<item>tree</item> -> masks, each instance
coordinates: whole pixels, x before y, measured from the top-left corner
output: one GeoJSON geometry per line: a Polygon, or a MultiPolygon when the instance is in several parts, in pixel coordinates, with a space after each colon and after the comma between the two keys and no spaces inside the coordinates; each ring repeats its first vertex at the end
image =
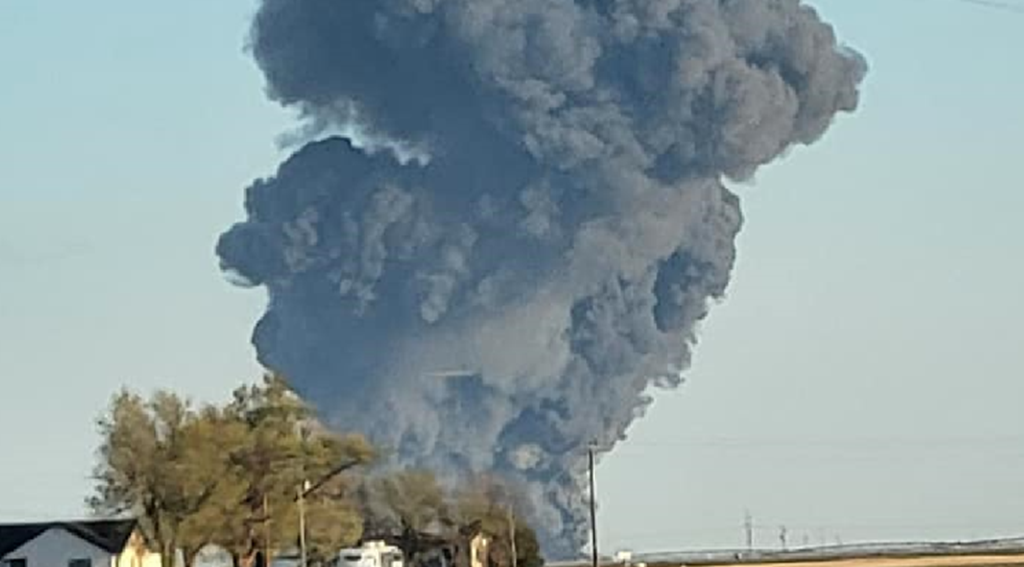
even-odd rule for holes
{"type": "Polygon", "coordinates": [[[356,543],[363,533],[363,522],[356,502],[352,496],[352,484],[342,473],[358,466],[369,463],[375,458],[375,452],[365,438],[359,435],[338,435],[329,432],[315,423],[309,423],[303,431],[304,467],[304,487],[307,480],[312,482],[304,496],[306,508],[307,541],[311,558],[320,563],[341,548],[356,543]]]}
{"type": "Polygon", "coordinates": [[[94,472],[95,494],[86,501],[95,513],[105,515],[133,514],[138,520],[140,528],[149,545],[160,552],[163,567],[172,567],[179,546],[184,542],[190,550],[197,542],[182,540],[189,532],[183,529],[187,520],[202,510],[226,480],[229,450],[220,436],[210,434],[208,427],[188,401],[170,392],[159,391],[148,401],[133,393],[123,390],[113,397],[108,412],[97,421],[102,439],[94,472]]]}
{"type": "Polygon", "coordinates": [[[184,520],[180,529],[179,544],[186,565],[191,567],[202,550],[209,545],[226,547],[223,543],[237,541],[246,527],[237,523],[246,493],[243,452],[246,447],[248,432],[244,424],[220,408],[210,407],[204,409],[193,428],[194,434],[217,441],[199,445],[218,450],[217,454],[193,454],[192,458],[203,460],[216,469],[221,476],[220,481],[202,506],[184,520]]]}
{"type": "Polygon", "coordinates": [[[419,555],[436,547],[437,540],[451,534],[438,533],[450,527],[447,495],[432,473],[424,470],[407,470],[366,480],[359,488],[359,499],[364,522],[370,525],[377,535],[385,533],[397,536],[399,546],[410,563],[416,563],[419,555]]]}
{"type": "Polygon", "coordinates": [[[411,470],[391,473],[363,481],[357,491],[363,517],[376,534],[394,536],[410,564],[417,565],[429,561],[434,552],[455,553],[455,557],[464,556],[464,560],[455,564],[463,564],[469,558],[466,554],[470,536],[478,531],[490,537],[489,559],[492,566],[510,567],[513,548],[519,567],[542,567],[543,561],[535,532],[523,519],[529,510],[526,498],[512,486],[493,477],[481,476],[466,482],[453,493],[447,493],[430,471],[411,470]]]}
{"type": "Polygon", "coordinates": [[[461,528],[475,526],[490,538],[489,553],[490,564],[502,567],[513,566],[512,552],[514,548],[517,567],[542,567],[544,563],[535,531],[523,519],[528,509],[526,499],[513,485],[490,476],[480,476],[465,484],[455,495],[453,509],[453,521],[461,528]]]}
{"type": "MultiPolygon", "coordinates": [[[[307,557],[310,564],[317,565],[326,562],[340,549],[356,543],[362,535],[363,525],[357,506],[348,496],[347,483],[337,480],[322,486],[304,496],[307,557]]],[[[298,506],[293,506],[288,509],[290,520],[283,535],[292,542],[297,542],[299,537],[298,506]]]]}
{"type": "Polygon", "coordinates": [[[519,567],[543,567],[545,563],[537,536],[535,531],[532,527],[521,520],[517,519],[516,523],[515,538],[517,565],[519,567]]]}
{"type": "Polygon", "coordinates": [[[274,535],[281,531],[278,527],[288,525],[289,516],[287,507],[294,496],[295,478],[289,471],[294,469],[300,457],[297,439],[298,424],[309,416],[308,410],[300,400],[292,395],[283,379],[267,374],[260,385],[243,386],[235,390],[232,401],[225,409],[226,415],[245,430],[244,441],[238,452],[242,470],[237,486],[242,496],[236,500],[226,499],[224,508],[225,522],[217,534],[218,544],[231,554],[235,566],[250,562],[258,550],[280,547],[282,540],[274,535]]]}
{"type": "Polygon", "coordinates": [[[446,495],[433,473],[423,470],[407,470],[377,479],[376,484],[380,497],[399,527],[417,531],[427,531],[448,517],[448,505],[446,495]]]}
{"type": "Polygon", "coordinates": [[[340,474],[353,467],[372,461],[375,455],[373,448],[361,435],[338,435],[321,426],[313,417],[312,409],[292,391],[283,377],[268,373],[261,384],[237,389],[227,412],[247,429],[246,444],[239,452],[243,468],[244,496],[232,519],[230,533],[224,534],[222,546],[231,553],[237,565],[249,559],[260,549],[280,549],[294,547],[298,540],[298,491],[309,481],[315,484],[306,496],[308,544],[313,553],[324,555],[359,539],[363,527],[355,505],[348,496],[348,485],[340,474]]]}
{"type": "Polygon", "coordinates": [[[375,449],[360,435],[336,435],[314,420],[312,409],[295,394],[282,377],[268,373],[262,383],[236,389],[232,401],[224,407],[207,406],[196,410],[188,401],[168,392],[158,392],[149,400],[124,390],[113,397],[109,410],[97,421],[102,438],[95,470],[95,494],[87,500],[95,513],[107,515],[130,513],[139,519],[140,528],[152,548],[160,551],[164,567],[172,565],[179,549],[187,565],[192,565],[203,548],[214,543],[229,553],[236,566],[251,564],[258,551],[292,548],[299,542],[298,494],[308,481],[313,484],[304,494],[309,548],[313,559],[324,559],[339,548],[354,542],[362,535],[362,521],[345,472],[375,459],[375,449]]]}

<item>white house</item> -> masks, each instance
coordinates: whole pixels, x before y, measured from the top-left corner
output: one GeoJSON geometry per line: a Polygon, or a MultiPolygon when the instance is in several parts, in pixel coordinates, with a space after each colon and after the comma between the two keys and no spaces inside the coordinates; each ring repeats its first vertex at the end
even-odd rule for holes
{"type": "Polygon", "coordinates": [[[59,522],[0,525],[0,567],[161,567],[159,554],[148,552],[134,520],[106,520],[98,521],[59,522]]]}

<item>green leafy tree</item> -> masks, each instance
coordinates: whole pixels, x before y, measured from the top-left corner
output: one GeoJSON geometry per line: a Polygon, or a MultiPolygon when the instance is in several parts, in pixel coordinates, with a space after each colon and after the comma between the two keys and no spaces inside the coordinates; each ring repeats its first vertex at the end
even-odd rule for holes
{"type": "Polygon", "coordinates": [[[204,409],[194,426],[195,434],[209,440],[204,446],[218,450],[216,454],[194,454],[193,458],[201,459],[217,470],[221,477],[214,490],[203,504],[183,522],[180,532],[180,549],[187,565],[193,565],[200,552],[209,545],[217,545],[226,548],[224,543],[237,541],[248,528],[238,522],[247,490],[243,457],[248,440],[248,431],[244,424],[220,408],[210,407],[204,409]]]}
{"type": "Polygon", "coordinates": [[[238,388],[227,406],[196,409],[187,401],[170,392],[159,392],[148,400],[124,390],[113,397],[108,412],[97,422],[103,439],[98,452],[95,494],[87,501],[98,515],[131,514],[139,519],[141,530],[153,548],[160,551],[165,567],[172,565],[178,550],[190,566],[206,546],[217,545],[229,553],[236,567],[250,564],[259,550],[294,549],[299,539],[299,492],[309,481],[313,484],[303,493],[310,558],[323,560],[360,537],[363,525],[346,470],[373,461],[376,452],[363,436],[334,434],[315,421],[311,409],[290,388],[283,378],[270,374],[259,384],[238,388]]]}
{"type": "Polygon", "coordinates": [[[372,461],[375,455],[373,448],[361,435],[338,435],[320,426],[313,418],[312,409],[294,393],[282,377],[268,373],[261,384],[238,389],[226,411],[248,431],[245,445],[239,452],[243,468],[244,497],[230,520],[231,527],[224,535],[221,545],[231,553],[237,564],[245,562],[260,549],[286,549],[294,547],[298,540],[298,493],[308,480],[313,483],[304,499],[307,513],[307,542],[311,551],[324,556],[358,539],[361,535],[362,523],[356,506],[348,496],[348,484],[342,474],[349,469],[372,461]]]}
{"type": "Polygon", "coordinates": [[[246,431],[238,453],[242,469],[237,487],[243,496],[235,501],[226,498],[224,504],[224,526],[217,534],[218,544],[232,556],[235,566],[250,562],[256,552],[262,549],[277,548],[282,543],[280,537],[275,537],[290,520],[287,509],[295,494],[295,475],[291,474],[301,457],[297,440],[298,424],[309,416],[308,410],[298,398],[292,395],[283,379],[273,375],[266,375],[263,383],[239,388],[234,392],[232,401],[224,411],[246,431]]]}
{"type": "MultiPolygon", "coordinates": [[[[108,411],[97,422],[102,439],[94,472],[95,490],[88,503],[94,513],[107,516],[130,514],[138,519],[141,531],[151,547],[160,552],[163,567],[173,566],[177,550],[184,544],[187,550],[199,544],[189,538],[185,525],[188,519],[202,510],[225,482],[230,452],[219,436],[210,434],[208,427],[188,401],[170,392],[159,391],[149,400],[127,391],[121,391],[113,397],[108,411]]],[[[187,555],[186,560],[194,559],[194,555],[187,555]]]]}
{"type": "Polygon", "coordinates": [[[376,454],[364,437],[357,435],[338,435],[331,433],[312,422],[304,426],[302,438],[304,461],[304,482],[311,482],[303,499],[306,508],[307,542],[312,558],[317,562],[322,562],[339,550],[358,541],[363,531],[363,522],[357,503],[353,497],[353,482],[343,473],[358,466],[372,462],[376,454]]]}

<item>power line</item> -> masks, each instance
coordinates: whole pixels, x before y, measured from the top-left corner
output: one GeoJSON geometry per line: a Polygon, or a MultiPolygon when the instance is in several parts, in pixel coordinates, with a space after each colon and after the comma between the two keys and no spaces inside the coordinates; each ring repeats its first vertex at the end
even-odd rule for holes
{"type": "MultiPolygon", "coordinates": [[[[830,522],[785,523],[787,534],[825,530],[832,532],[845,531],[907,531],[972,530],[993,533],[1000,532],[1019,533],[1024,532],[1018,524],[1009,521],[988,523],[970,522],[959,523],[921,522],[889,523],[883,521],[871,522],[834,523],[830,522]]],[[[682,534],[733,534],[737,531],[735,525],[703,525],[683,525],[677,528],[663,528],[656,530],[628,531],[615,532],[616,537],[634,539],[672,536],[682,534]]],[[[771,523],[760,523],[752,521],[743,525],[744,541],[749,531],[752,542],[754,532],[777,530],[779,525],[771,523]]]]}
{"type": "Polygon", "coordinates": [[[1000,0],[956,0],[962,3],[970,4],[983,7],[1010,12],[1024,14],[1024,5],[1000,0]]]}
{"type": "Polygon", "coordinates": [[[753,550],[753,533],[755,526],[751,513],[747,510],[744,517],[744,527],[746,547],[748,551],[753,550]]]}
{"type": "Polygon", "coordinates": [[[874,449],[879,448],[936,447],[968,447],[973,449],[999,446],[1024,447],[1024,435],[1003,435],[999,436],[915,438],[911,437],[862,437],[858,438],[846,437],[831,438],[765,437],[760,438],[738,437],[721,437],[637,440],[628,439],[622,442],[614,449],[625,448],[700,447],[771,448],[784,447],[807,448],[814,447],[837,448],[848,448],[858,446],[874,449]]]}
{"type": "Polygon", "coordinates": [[[598,567],[599,558],[597,545],[598,541],[596,519],[596,500],[594,470],[594,454],[595,444],[592,442],[588,449],[588,460],[589,494],[590,498],[589,505],[590,519],[591,525],[592,567],[598,567]]]}

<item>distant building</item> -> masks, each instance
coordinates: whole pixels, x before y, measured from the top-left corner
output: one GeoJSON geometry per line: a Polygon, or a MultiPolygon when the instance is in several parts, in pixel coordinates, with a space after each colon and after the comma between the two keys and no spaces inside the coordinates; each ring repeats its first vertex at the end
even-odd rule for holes
{"type": "Polygon", "coordinates": [[[396,546],[387,544],[384,540],[365,541],[362,546],[342,549],[337,554],[336,563],[337,567],[404,567],[404,553],[396,546]]]}
{"type": "Polygon", "coordinates": [[[95,521],[56,522],[0,525],[0,567],[160,567],[160,555],[148,550],[134,520],[107,520],[95,521]]]}
{"type": "Polygon", "coordinates": [[[388,534],[380,532],[365,535],[360,547],[341,551],[349,554],[353,557],[339,562],[339,567],[374,567],[375,562],[366,558],[375,556],[378,549],[391,549],[400,550],[401,556],[382,556],[382,560],[375,563],[386,567],[389,562],[393,567],[396,557],[401,561],[400,567],[492,567],[492,538],[481,529],[481,523],[478,521],[460,528],[453,533],[439,529],[437,533],[407,530],[399,534],[388,534]]]}
{"type": "Polygon", "coordinates": [[[490,539],[481,532],[477,532],[471,536],[468,542],[469,554],[469,561],[470,567],[487,567],[490,565],[489,554],[490,539]]]}

